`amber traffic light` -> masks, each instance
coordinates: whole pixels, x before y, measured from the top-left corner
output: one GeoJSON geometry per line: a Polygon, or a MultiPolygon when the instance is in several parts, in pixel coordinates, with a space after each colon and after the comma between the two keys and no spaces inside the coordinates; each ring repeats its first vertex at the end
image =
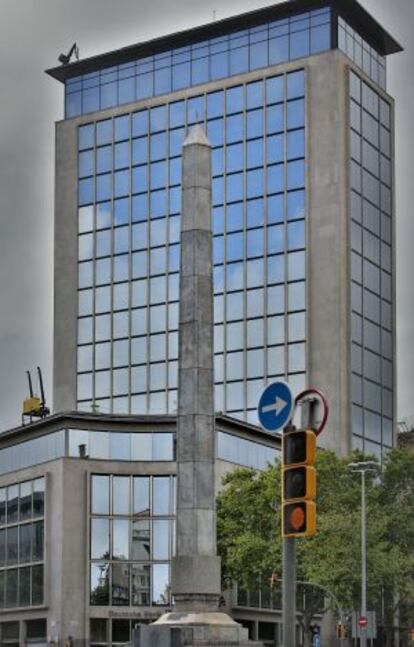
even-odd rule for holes
{"type": "Polygon", "coordinates": [[[282,536],[287,537],[306,537],[316,533],[316,507],[313,500],[316,495],[316,472],[313,464],[315,459],[316,445],[315,433],[310,430],[293,430],[285,433],[282,440],[283,469],[282,474],[282,501],[283,505],[282,528],[282,536]]]}

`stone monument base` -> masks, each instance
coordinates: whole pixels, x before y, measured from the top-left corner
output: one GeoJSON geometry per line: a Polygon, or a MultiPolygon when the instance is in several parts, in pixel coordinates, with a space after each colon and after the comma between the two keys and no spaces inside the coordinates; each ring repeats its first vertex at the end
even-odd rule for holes
{"type": "Polygon", "coordinates": [[[227,615],[219,612],[191,613],[174,611],[164,614],[154,623],[150,625],[142,625],[136,628],[133,633],[133,647],[261,647],[262,643],[248,641],[248,630],[237,623],[227,615]]]}

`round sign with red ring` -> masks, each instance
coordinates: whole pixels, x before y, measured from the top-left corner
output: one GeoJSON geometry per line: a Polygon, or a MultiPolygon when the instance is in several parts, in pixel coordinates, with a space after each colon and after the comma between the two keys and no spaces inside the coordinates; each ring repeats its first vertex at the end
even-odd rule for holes
{"type": "Polygon", "coordinates": [[[316,436],[318,436],[323,430],[326,424],[328,418],[329,412],[329,406],[326,398],[322,391],[316,388],[310,388],[306,389],[298,394],[295,399],[295,408],[300,401],[307,397],[312,395],[316,395],[322,402],[324,410],[321,423],[319,424],[318,428],[314,430],[316,436]]]}
{"type": "Polygon", "coordinates": [[[358,620],[358,625],[361,627],[366,627],[368,623],[368,621],[367,617],[363,616],[361,616],[358,620]]]}

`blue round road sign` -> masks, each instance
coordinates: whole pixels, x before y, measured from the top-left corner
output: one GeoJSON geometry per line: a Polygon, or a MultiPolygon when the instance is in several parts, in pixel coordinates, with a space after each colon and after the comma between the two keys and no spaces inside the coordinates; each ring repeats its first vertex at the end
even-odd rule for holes
{"type": "Polygon", "coordinates": [[[258,408],[258,415],[260,423],[265,430],[269,431],[275,431],[285,426],[289,421],[292,415],[294,400],[291,390],[288,384],[282,381],[278,381],[270,384],[265,388],[260,398],[258,408]]]}

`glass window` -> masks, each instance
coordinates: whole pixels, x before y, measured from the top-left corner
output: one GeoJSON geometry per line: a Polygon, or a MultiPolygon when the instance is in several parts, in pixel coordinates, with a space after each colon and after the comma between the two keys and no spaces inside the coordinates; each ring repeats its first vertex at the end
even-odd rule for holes
{"type": "Polygon", "coordinates": [[[276,38],[270,38],[269,43],[269,64],[272,65],[280,63],[289,60],[289,40],[287,35],[282,35],[276,38]]]}
{"type": "Polygon", "coordinates": [[[169,555],[170,549],[170,522],[167,520],[155,520],[152,525],[153,529],[153,559],[157,560],[160,559],[167,559],[171,556],[169,555]]]}
{"type": "Polygon", "coordinates": [[[6,542],[6,564],[9,565],[16,564],[18,560],[18,526],[7,527],[6,542]]]}
{"type": "Polygon", "coordinates": [[[45,478],[40,478],[33,481],[33,516],[38,517],[43,517],[45,510],[45,478]]]}
{"type": "Polygon", "coordinates": [[[169,492],[170,482],[169,477],[153,477],[153,514],[170,514],[170,509],[169,492]]]}
{"type": "Polygon", "coordinates": [[[94,146],[94,133],[95,131],[93,123],[78,127],[78,145],[79,151],[86,148],[90,148],[94,146]]]}
{"type": "Polygon", "coordinates": [[[266,121],[266,128],[268,134],[280,132],[284,131],[284,104],[274,105],[267,108],[266,121]]]}
{"type": "Polygon", "coordinates": [[[125,519],[114,519],[112,523],[112,555],[113,559],[125,560],[129,558],[129,520],[125,519]]]}
{"type": "Polygon", "coordinates": [[[150,603],[150,564],[131,564],[131,580],[132,602],[133,605],[141,605],[148,606],[150,603]]]}
{"type": "Polygon", "coordinates": [[[113,514],[129,514],[130,507],[129,500],[129,477],[117,476],[119,477],[113,476],[113,499],[112,504],[113,514]]]}
{"type": "Polygon", "coordinates": [[[32,566],[32,605],[38,605],[43,603],[44,574],[43,569],[43,565],[32,566]]]}
{"type": "MultiPolygon", "coordinates": [[[[133,509],[134,515],[141,516],[147,516],[150,512],[150,477],[134,477],[133,482],[133,509]]],[[[147,456],[151,459],[151,439],[150,435],[146,434],[145,435],[148,439],[147,456]]],[[[141,438],[142,434],[136,435],[133,437],[139,436],[141,438]]],[[[143,453],[141,453],[141,461],[142,459],[143,453]]]]}
{"type": "Polygon", "coordinates": [[[114,563],[112,566],[112,604],[115,606],[129,606],[129,577],[130,565],[127,563],[114,563]]]}
{"type": "Polygon", "coordinates": [[[30,519],[32,515],[32,485],[31,481],[20,483],[20,497],[19,495],[20,503],[19,509],[20,515],[20,520],[30,519]]]}
{"type": "Polygon", "coordinates": [[[90,584],[90,601],[91,605],[105,606],[109,604],[109,564],[105,563],[91,563],[90,584]]]}
{"type": "Polygon", "coordinates": [[[109,514],[109,476],[92,475],[92,487],[91,508],[92,514],[109,514]]]}
{"type": "Polygon", "coordinates": [[[152,567],[153,578],[152,585],[152,603],[155,605],[168,605],[170,600],[169,573],[169,569],[168,564],[154,564],[152,567]]]}
{"type": "Polygon", "coordinates": [[[243,116],[238,114],[236,115],[231,115],[226,118],[226,139],[227,143],[242,141],[243,137],[243,116]]]}
{"type": "Polygon", "coordinates": [[[91,559],[109,559],[109,520],[104,518],[93,518],[91,521],[91,559]]]}
{"type": "MultiPolygon", "coordinates": [[[[30,567],[24,568],[19,568],[19,583],[18,602],[18,606],[29,606],[31,602],[30,597],[30,567]]],[[[46,636],[46,630],[44,634],[46,636]]]]}
{"type": "Polygon", "coordinates": [[[244,325],[241,321],[237,323],[231,323],[227,324],[226,329],[226,335],[227,339],[226,346],[227,350],[236,350],[244,347],[244,325]]]}
{"type": "Polygon", "coordinates": [[[0,524],[3,525],[6,521],[6,488],[1,488],[0,491],[0,524]]]}
{"type": "Polygon", "coordinates": [[[6,594],[5,607],[13,607],[17,606],[18,602],[18,569],[10,569],[5,572],[6,578],[6,594]]]}
{"type": "Polygon", "coordinates": [[[229,114],[237,112],[241,112],[243,109],[243,99],[244,97],[243,86],[236,86],[227,90],[226,95],[226,110],[227,114],[229,114]]]}
{"type": "Polygon", "coordinates": [[[14,522],[18,520],[19,485],[14,485],[7,488],[7,523],[9,524],[14,522]]]}

